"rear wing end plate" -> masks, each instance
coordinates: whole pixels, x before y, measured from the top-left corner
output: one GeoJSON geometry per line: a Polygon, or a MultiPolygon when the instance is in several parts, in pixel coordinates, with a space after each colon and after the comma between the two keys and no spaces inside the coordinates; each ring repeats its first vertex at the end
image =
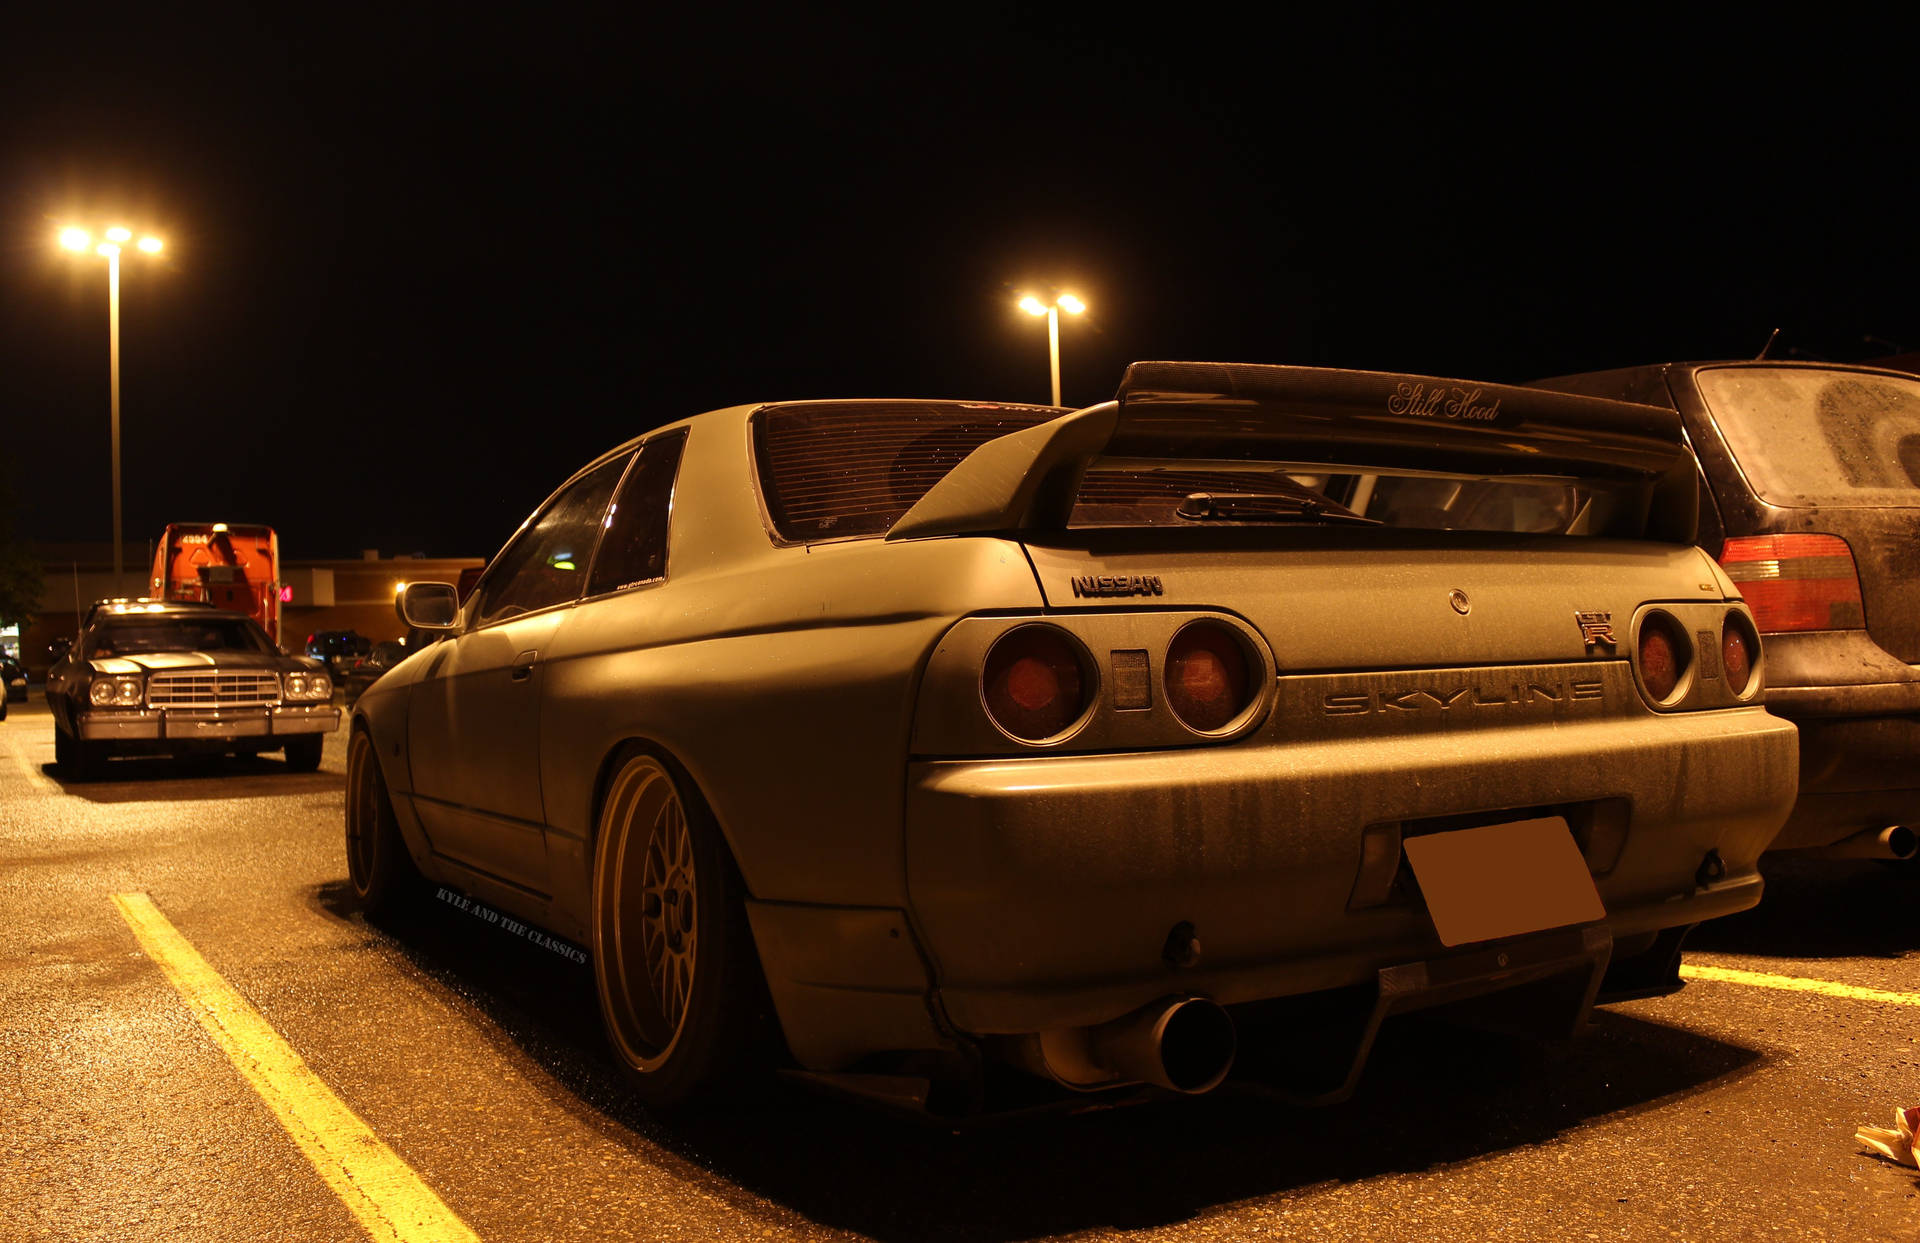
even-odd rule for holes
{"type": "Polygon", "coordinates": [[[1691,543],[1698,510],[1692,462],[1676,411],[1544,390],[1404,374],[1248,364],[1140,362],[1128,367],[1115,399],[988,442],[972,452],[892,526],[887,540],[969,534],[1015,534],[1064,528],[1087,467],[1097,458],[1275,462],[1479,476],[1562,476],[1623,484],[1645,493],[1647,538],[1691,543]]]}

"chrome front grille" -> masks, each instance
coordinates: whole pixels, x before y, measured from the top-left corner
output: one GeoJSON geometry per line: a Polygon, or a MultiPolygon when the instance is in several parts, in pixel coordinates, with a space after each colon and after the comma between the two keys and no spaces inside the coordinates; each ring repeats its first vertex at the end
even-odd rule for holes
{"type": "Polygon", "coordinates": [[[220,708],[274,704],[280,700],[280,683],[277,675],[270,672],[225,672],[206,670],[200,671],[165,672],[152,675],[148,682],[148,705],[154,707],[183,708],[220,708]]]}

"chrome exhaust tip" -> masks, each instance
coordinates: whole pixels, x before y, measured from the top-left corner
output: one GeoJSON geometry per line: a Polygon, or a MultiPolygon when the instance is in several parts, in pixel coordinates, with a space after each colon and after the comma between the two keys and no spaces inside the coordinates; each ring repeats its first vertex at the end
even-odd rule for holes
{"type": "Polygon", "coordinates": [[[1904,825],[1896,825],[1877,830],[1867,830],[1843,839],[1830,845],[1793,853],[1822,858],[1853,858],[1895,860],[1908,860],[1920,852],[1920,836],[1904,825]]]}
{"type": "Polygon", "coordinates": [[[1117,1019],[1091,1027],[1050,1030],[1024,1039],[1014,1052],[1014,1062],[1074,1090],[1089,1091],[1141,1083],[1184,1094],[1202,1094],[1218,1086],[1231,1070],[1238,1047],[1233,1019],[1222,1006],[1206,998],[1188,996],[1163,999],[1117,1019]]]}

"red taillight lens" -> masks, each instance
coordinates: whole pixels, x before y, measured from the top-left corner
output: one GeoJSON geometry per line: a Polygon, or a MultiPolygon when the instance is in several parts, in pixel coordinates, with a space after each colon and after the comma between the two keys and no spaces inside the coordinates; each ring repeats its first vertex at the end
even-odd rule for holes
{"type": "Polygon", "coordinates": [[[1719,559],[1728,576],[1736,582],[1762,633],[1864,628],[1864,613],[1857,571],[1849,546],[1839,537],[1821,534],[1788,534],[1729,538],[1725,543],[1719,559]]]}
{"type": "Polygon", "coordinates": [[[1664,613],[1651,613],[1641,623],[1638,653],[1641,679],[1648,692],[1655,700],[1664,702],[1672,696],[1688,663],[1689,653],[1685,638],[1676,623],[1664,613]]]}
{"type": "Polygon", "coordinates": [[[1751,678],[1755,646],[1753,639],[1747,634],[1742,623],[1730,616],[1723,630],[1721,649],[1722,666],[1728,688],[1737,696],[1744,693],[1751,678]]]}
{"type": "Polygon", "coordinates": [[[983,677],[983,695],[989,713],[1000,727],[1017,738],[1038,741],[1060,734],[1081,717],[1085,710],[1089,683],[1077,645],[1066,634],[1049,626],[1020,626],[997,640],[987,656],[983,677]]]}
{"type": "Polygon", "coordinates": [[[1241,639],[1225,625],[1203,621],[1189,624],[1177,633],[1168,650],[1165,671],[1167,701],[1184,724],[1200,733],[1222,729],[1246,708],[1252,699],[1248,657],[1241,639]]]}

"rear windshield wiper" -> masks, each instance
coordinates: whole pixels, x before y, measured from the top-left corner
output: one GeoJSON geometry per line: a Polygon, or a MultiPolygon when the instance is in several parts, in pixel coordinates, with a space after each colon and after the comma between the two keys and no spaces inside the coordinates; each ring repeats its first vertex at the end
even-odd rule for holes
{"type": "Polygon", "coordinates": [[[1178,516],[1197,521],[1212,519],[1216,520],[1343,523],[1378,526],[1383,524],[1379,520],[1367,518],[1330,501],[1318,498],[1256,493],[1213,493],[1198,492],[1188,494],[1175,509],[1178,516]]]}

